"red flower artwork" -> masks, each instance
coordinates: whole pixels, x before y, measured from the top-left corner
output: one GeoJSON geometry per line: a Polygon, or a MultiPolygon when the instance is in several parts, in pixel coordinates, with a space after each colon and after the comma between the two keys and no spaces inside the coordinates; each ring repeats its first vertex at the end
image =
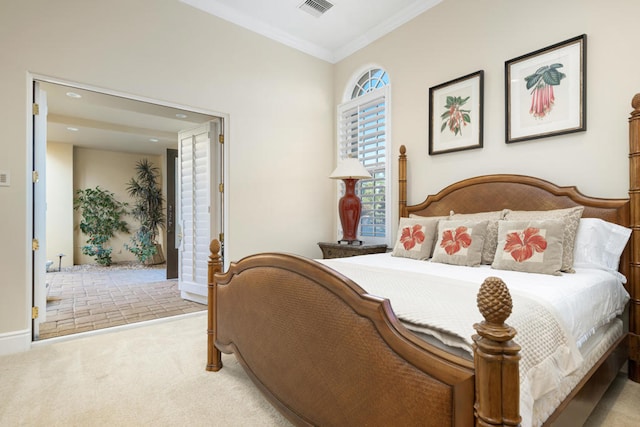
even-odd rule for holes
{"type": "Polygon", "coordinates": [[[535,252],[541,253],[545,251],[547,247],[547,242],[543,236],[539,234],[540,230],[539,228],[530,227],[520,232],[516,231],[509,233],[506,237],[506,241],[504,251],[511,254],[512,258],[517,262],[523,262],[531,258],[535,252]]]}
{"type": "Polygon", "coordinates": [[[400,241],[403,245],[405,250],[410,250],[414,248],[417,244],[421,244],[425,241],[425,236],[421,225],[417,224],[410,227],[404,227],[401,234],[400,241]]]}
{"type": "Polygon", "coordinates": [[[564,64],[556,63],[550,65],[541,67],[534,73],[525,78],[527,90],[531,89],[532,100],[530,112],[535,118],[541,119],[550,113],[555,102],[555,98],[553,86],[558,86],[566,75],[557,69],[562,68],[564,64]]]}
{"type": "Polygon", "coordinates": [[[463,248],[467,248],[471,245],[472,241],[471,237],[467,231],[467,227],[461,226],[453,230],[445,230],[443,233],[442,241],[440,245],[445,251],[448,255],[452,255],[458,252],[463,248]]]}

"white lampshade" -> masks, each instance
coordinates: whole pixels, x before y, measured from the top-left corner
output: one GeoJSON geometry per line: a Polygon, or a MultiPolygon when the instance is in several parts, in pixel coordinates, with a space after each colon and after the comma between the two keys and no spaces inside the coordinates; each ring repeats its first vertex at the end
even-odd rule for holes
{"type": "Polygon", "coordinates": [[[331,174],[328,178],[335,179],[367,179],[371,178],[371,175],[361,163],[355,158],[346,158],[339,162],[338,166],[331,174]]]}

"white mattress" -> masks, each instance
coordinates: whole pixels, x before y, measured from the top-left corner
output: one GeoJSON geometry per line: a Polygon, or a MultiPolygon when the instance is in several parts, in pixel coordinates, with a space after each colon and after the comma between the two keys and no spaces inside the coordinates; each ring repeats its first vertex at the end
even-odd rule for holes
{"type": "MultiPolygon", "coordinates": [[[[528,298],[545,307],[566,336],[567,347],[558,347],[554,360],[548,359],[546,366],[540,363],[536,369],[524,368],[528,361],[526,350],[521,365],[521,413],[524,426],[541,424],[609,346],[603,347],[595,334],[600,333],[611,343],[622,334],[621,322],[614,320],[623,312],[629,296],[618,277],[604,270],[588,269],[576,269],[576,273],[557,276],[517,272],[493,269],[489,266],[465,267],[394,257],[387,253],[319,261],[352,278],[363,288],[381,297],[389,297],[392,307],[405,326],[412,331],[434,337],[445,346],[454,346],[453,352],[471,358],[471,336],[474,332],[471,326],[474,322],[465,319],[469,324],[469,330],[456,328],[457,336],[443,333],[442,323],[431,328],[423,324],[416,324],[414,317],[403,317],[420,305],[412,295],[418,288],[418,294],[426,291],[421,285],[429,286],[438,276],[443,278],[441,286],[447,289],[459,281],[463,288],[456,292],[473,292],[475,301],[476,290],[487,276],[500,277],[507,285],[513,297],[519,299],[528,298]],[[400,284],[405,285],[411,280],[412,298],[405,298],[406,293],[398,291],[400,284]],[[387,291],[387,281],[393,288],[387,291]],[[408,278],[395,280],[400,276],[408,278]]],[[[531,331],[527,331],[527,335],[521,335],[520,340],[531,343],[531,331]]],[[[445,317],[449,311],[443,310],[436,318],[445,317]]],[[[432,314],[440,307],[432,306],[427,311],[432,314]]],[[[475,306],[475,302],[470,304],[468,295],[466,307],[475,306]]],[[[455,322],[459,317],[450,318],[446,323],[455,322]]],[[[532,330],[534,323],[524,323],[532,330]]],[[[476,310],[473,315],[480,316],[476,310]]]]}
{"type": "Polygon", "coordinates": [[[617,318],[597,330],[585,343],[580,350],[584,360],[581,366],[573,372],[560,380],[557,387],[553,390],[537,399],[533,404],[532,413],[531,426],[536,427],[541,426],[544,422],[555,410],[576,386],[601,357],[605,354],[616,341],[624,335],[623,323],[621,319],[617,318]]]}

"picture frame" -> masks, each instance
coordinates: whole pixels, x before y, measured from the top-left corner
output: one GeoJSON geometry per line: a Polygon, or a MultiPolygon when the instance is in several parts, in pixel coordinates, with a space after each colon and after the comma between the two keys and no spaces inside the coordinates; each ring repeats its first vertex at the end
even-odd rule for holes
{"type": "Polygon", "coordinates": [[[512,59],[505,62],[505,142],[511,143],[577,132],[586,131],[586,33],[578,36],[512,59]]]}
{"type": "Polygon", "coordinates": [[[484,69],[429,88],[429,155],[434,155],[478,148],[483,148],[483,121],[484,69]]]}

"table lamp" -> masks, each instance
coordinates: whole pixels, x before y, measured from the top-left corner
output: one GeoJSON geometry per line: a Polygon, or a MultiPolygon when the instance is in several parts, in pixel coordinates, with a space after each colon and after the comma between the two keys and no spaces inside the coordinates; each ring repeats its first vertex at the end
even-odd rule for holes
{"type": "Polygon", "coordinates": [[[337,243],[359,244],[363,242],[357,239],[357,228],[359,223],[361,211],[361,202],[355,193],[355,186],[358,180],[371,178],[370,174],[362,164],[355,158],[347,158],[342,160],[328,178],[335,179],[342,179],[345,185],[345,194],[339,199],[339,213],[343,234],[342,239],[337,243]]]}

